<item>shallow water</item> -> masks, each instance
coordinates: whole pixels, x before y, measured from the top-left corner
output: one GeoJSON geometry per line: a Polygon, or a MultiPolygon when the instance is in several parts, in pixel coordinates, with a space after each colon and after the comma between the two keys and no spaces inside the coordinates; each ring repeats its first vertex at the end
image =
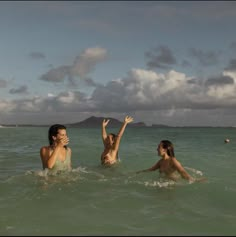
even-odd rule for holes
{"type": "MultiPolygon", "coordinates": [[[[236,196],[235,173],[234,168],[236,164],[236,133],[235,128],[127,128],[121,142],[119,153],[122,161],[116,166],[109,168],[100,167],[100,156],[103,147],[100,129],[67,128],[67,132],[70,138],[70,146],[72,150],[72,172],[53,176],[48,175],[47,171],[43,171],[39,154],[40,147],[47,144],[47,128],[17,128],[0,128],[0,204],[1,208],[0,225],[0,235],[127,235],[236,235],[236,209],[235,205],[236,196]],[[191,175],[198,177],[206,177],[208,181],[201,183],[190,183],[184,180],[175,183],[161,179],[157,171],[135,174],[136,171],[151,167],[159,158],[156,151],[157,145],[161,139],[171,140],[174,144],[176,157],[191,175]],[[230,138],[231,142],[227,144],[223,143],[226,137],[230,138]]],[[[117,132],[115,128],[107,132],[117,132]]]]}

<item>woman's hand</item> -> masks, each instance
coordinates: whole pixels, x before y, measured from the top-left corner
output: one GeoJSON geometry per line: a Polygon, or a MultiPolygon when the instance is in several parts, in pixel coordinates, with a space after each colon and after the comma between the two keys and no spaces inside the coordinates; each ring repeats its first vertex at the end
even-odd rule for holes
{"type": "Polygon", "coordinates": [[[66,135],[66,137],[60,138],[60,141],[59,139],[58,143],[60,146],[64,146],[69,144],[69,139],[66,135]]]}
{"type": "Polygon", "coordinates": [[[126,116],[124,120],[125,123],[131,123],[133,120],[134,119],[130,116],[126,116]]]}
{"type": "Polygon", "coordinates": [[[107,119],[104,119],[102,124],[104,128],[105,127],[106,127],[110,120],[109,119],[105,120],[107,119]]]}

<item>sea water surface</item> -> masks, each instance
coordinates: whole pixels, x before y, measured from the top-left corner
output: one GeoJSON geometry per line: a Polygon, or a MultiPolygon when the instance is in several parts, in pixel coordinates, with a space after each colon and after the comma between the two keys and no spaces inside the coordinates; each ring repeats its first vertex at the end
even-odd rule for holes
{"type": "MultiPolygon", "coordinates": [[[[47,135],[48,127],[24,127],[0,128],[0,235],[10,236],[19,235],[125,235],[133,236],[156,235],[236,235],[236,229],[236,128],[132,128],[128,125],[121,141],[119,153],[121,162],[113,167],[105,168],[100,165],[100,155],[103,149],[100,129],[90,128],[68,128],[67,132],[70,139],[70,146],[72,150],[72,172],[53,176],[48,175],[42,168],[39,152],[41,146],[48,144],[47,135]],[[135,174],[137,170],[148,168],[155,164],[159,158],[156,151],[158,143],[165,138],[174,143],[176,157],[191,175],[195,177],[206,177],[208,181],[201,183],[190,183],[184,180],[175,183],[160,179],[158,171],[135,174]],[[230,143],[224,144],[224,138],[230,138],[230,143]]],[[[118,128],[112,128],[107,132],[118,132],[118,128]]]]}

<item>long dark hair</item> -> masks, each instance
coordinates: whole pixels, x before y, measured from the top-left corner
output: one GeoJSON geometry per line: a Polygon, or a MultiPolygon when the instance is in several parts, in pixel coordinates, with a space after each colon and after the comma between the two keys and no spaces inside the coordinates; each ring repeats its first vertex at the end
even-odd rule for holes
{"type": "Polygon", "coordinates": [[[161,142],[162,146],[167,152],[168,156],[172,157],[171,158],[175,157],[174,151],[174,147],[172,143],[168,140],[162,140],[161,142]]]}
{"type": "MultiPolygon", "coordinates": [[[[54,139],[53,141],[53,136],[57,136],[58,132],[58,130],[63,129],[67,130],[66,129],[66,126],[59,124],[55,124],[51,126],[48,131],[48,136],[49,144],[52,145],[53,145],[54,139]]],[[[67,146],[64,147],[67,149],[67,146]]]]}

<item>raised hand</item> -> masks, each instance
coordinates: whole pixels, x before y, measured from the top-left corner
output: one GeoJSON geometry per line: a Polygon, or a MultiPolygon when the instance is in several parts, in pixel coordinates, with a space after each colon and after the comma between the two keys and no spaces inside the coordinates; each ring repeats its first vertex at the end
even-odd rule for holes
{"type": "Polygon", "coordinates": [[[104,119],[102,124],[104,128],[105,127],[106,127],[110,120],[109,119],[105,120],[107,119],[104,119]]]}
{"type": "Polygon", "coordinates": [[[133,120],[134,119],[130,116],[126,116],[124,120],[125,123],[131,123],[133,120]]]}

